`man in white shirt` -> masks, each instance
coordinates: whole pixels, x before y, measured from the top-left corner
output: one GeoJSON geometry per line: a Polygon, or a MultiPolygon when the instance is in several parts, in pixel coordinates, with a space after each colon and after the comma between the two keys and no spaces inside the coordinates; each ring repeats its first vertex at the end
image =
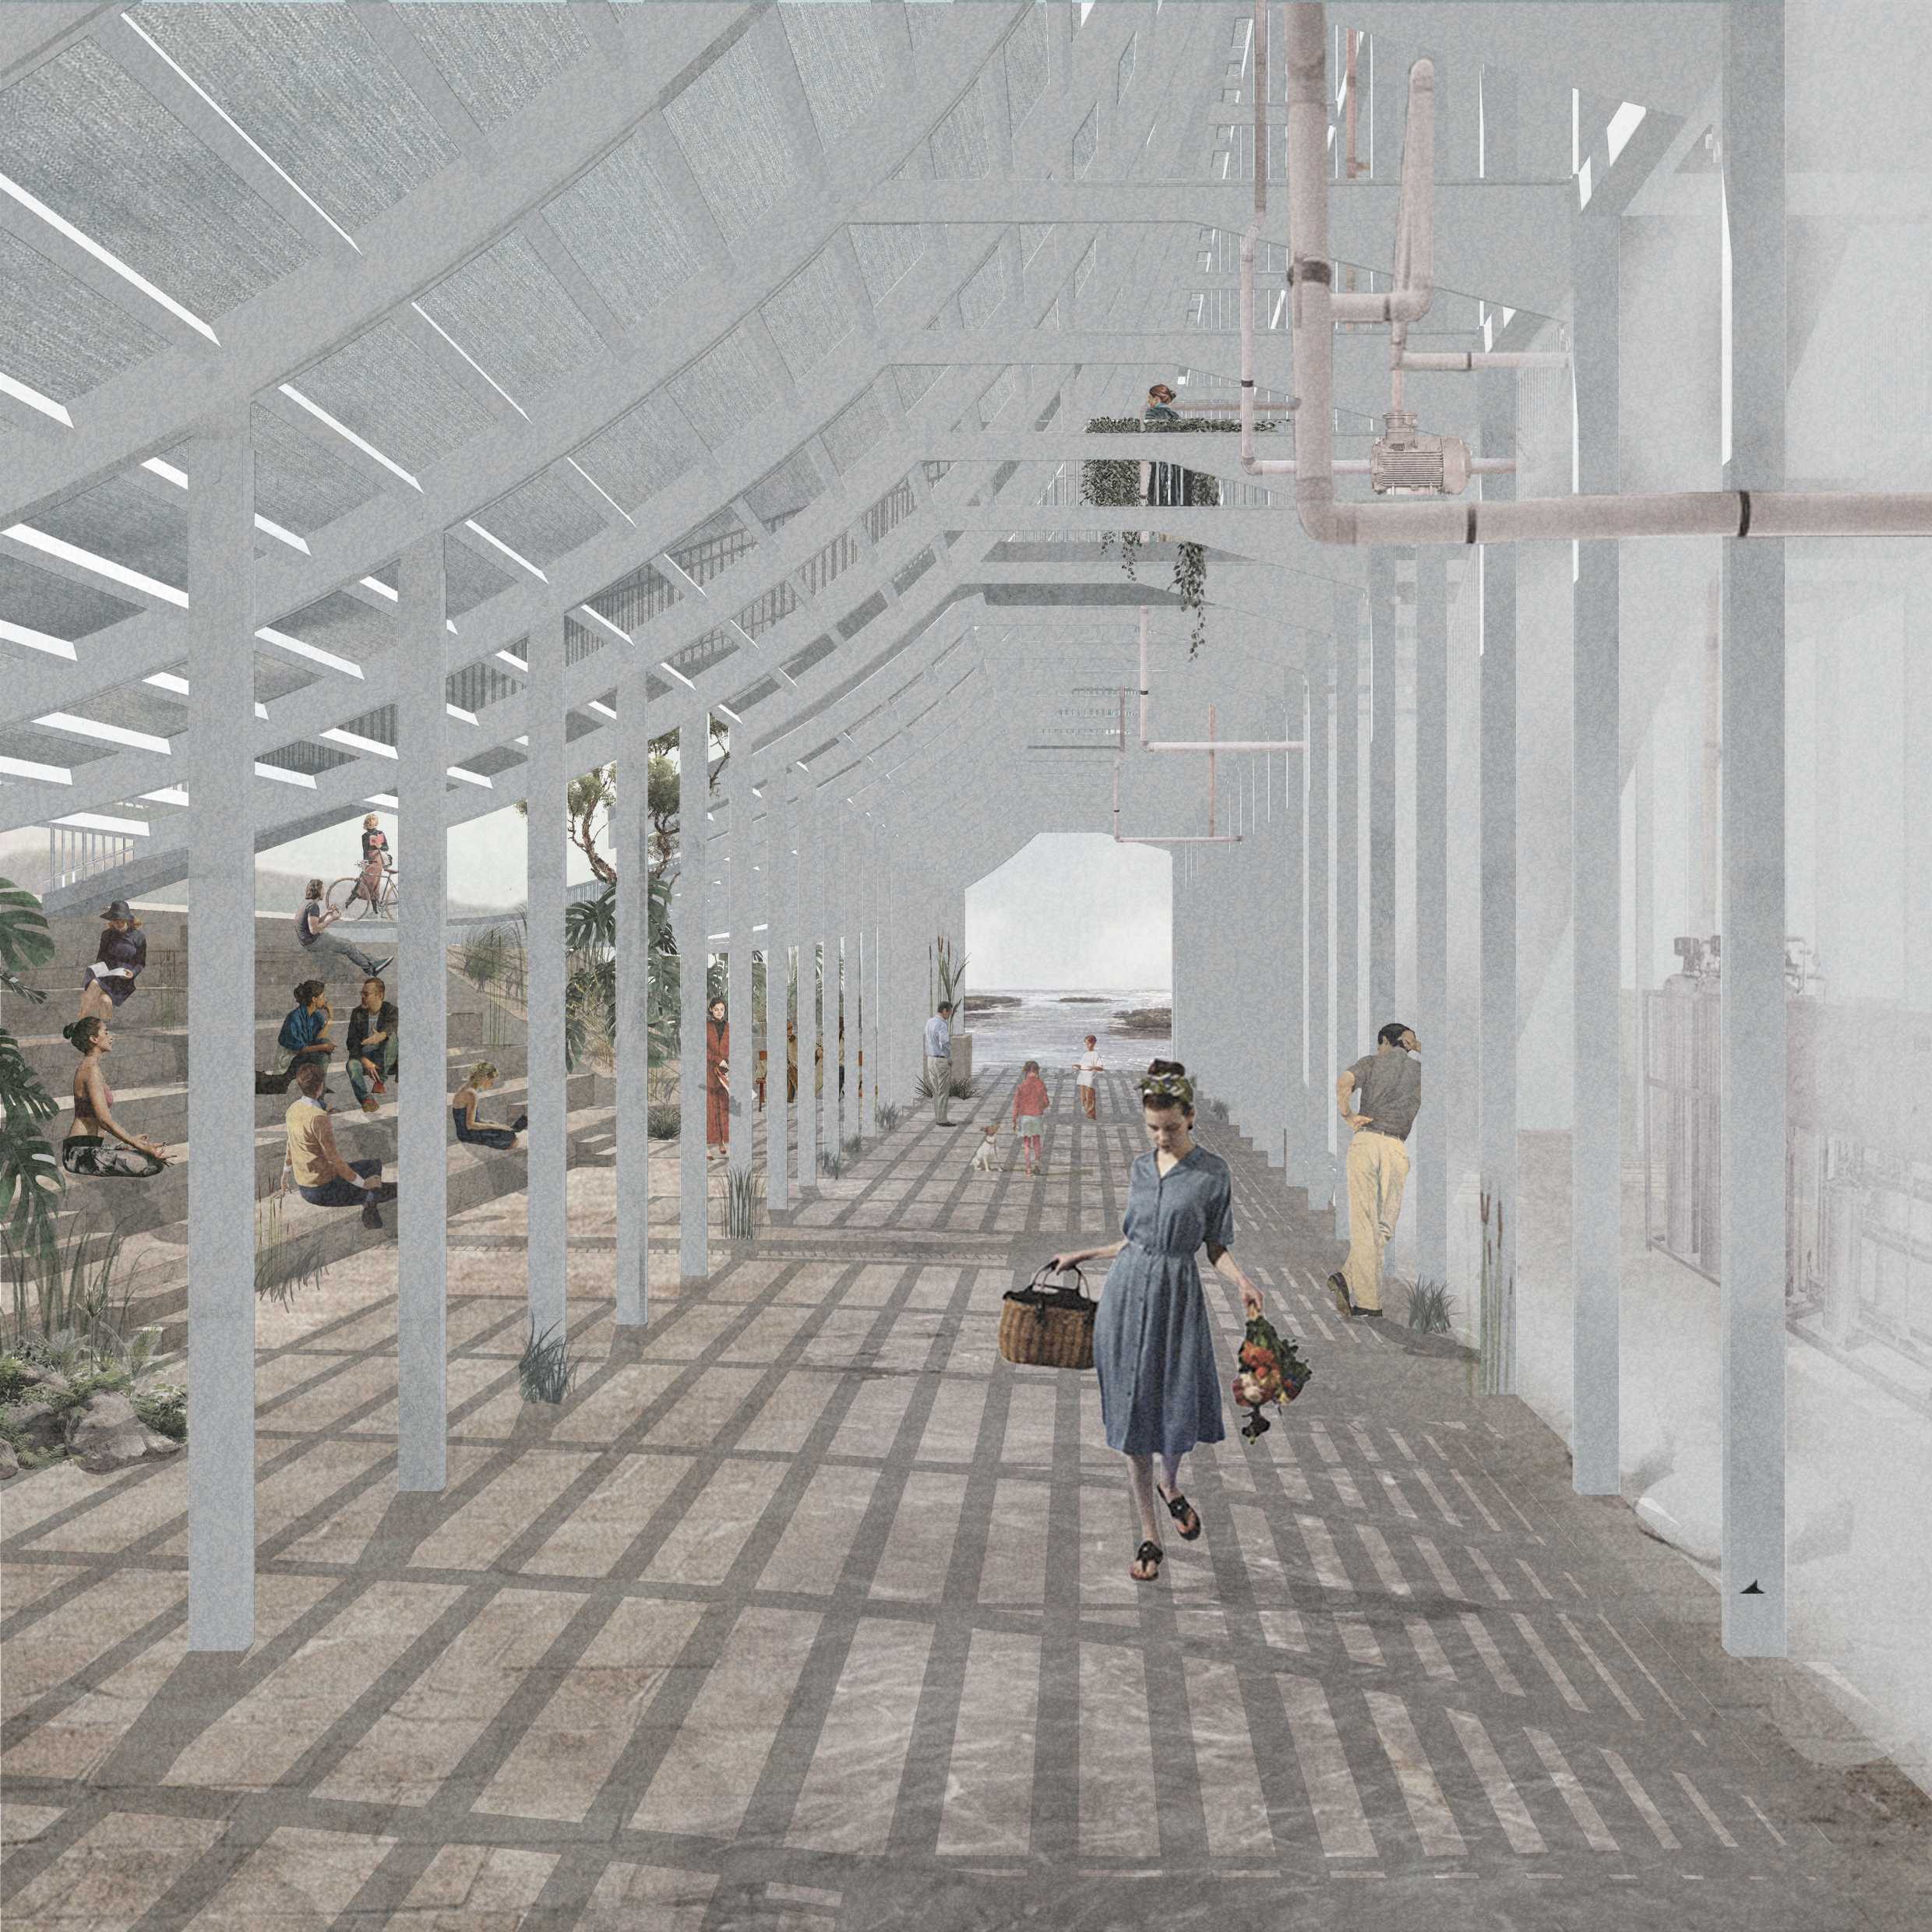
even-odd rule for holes
{"type": "Polygon", "coordinates": [[[935,1123],[947,1125],[951,1080],[950,1017],[953,1010],[950,1003],[941,1003],[936,1014],[925,1022],[924,1047],[929,1082],[933,1088],[935,1123]]]}
{"type": "Polygon", "coordinates": [[[1077,1084],[1084,1116],[1089,1120],[1097,1119],[1096,1075],[1103,1066],[1097,1047],[1097,1036],[1089,1035],[1085,1038],[1085,1050],[1077,1064],[1077,1084]]]}

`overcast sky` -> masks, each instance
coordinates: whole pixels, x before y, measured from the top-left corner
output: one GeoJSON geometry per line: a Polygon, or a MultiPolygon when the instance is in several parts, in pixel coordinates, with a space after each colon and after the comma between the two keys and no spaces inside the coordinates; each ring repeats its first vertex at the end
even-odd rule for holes
{"type": "Polygon", "coordinates": [[[1171,861],[1167,853],[1151,847],[1116,844],[1107,835],[1042,834],[1007,863],[967,891],[964,945],[971,962],[967,980],[970,989],[1055,989],[1114,991],[1169,989],[1172,976],[1171,861]]]}

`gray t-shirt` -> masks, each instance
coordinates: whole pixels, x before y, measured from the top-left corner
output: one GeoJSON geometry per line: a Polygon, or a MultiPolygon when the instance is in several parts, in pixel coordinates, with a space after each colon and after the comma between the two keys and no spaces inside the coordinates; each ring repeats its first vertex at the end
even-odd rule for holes
{"type": "Polygon", "coordinates": [[[1372,1129],[1405,1141],[1419,1109],[1422,1095],[1422,1071],[1419,1059],[1405,1052],[1394,1050],[1377,1052],[1359,1059],[1349,1070],[1354,1076],[1353,1112],[1370,1117],[1372,1129]]]}

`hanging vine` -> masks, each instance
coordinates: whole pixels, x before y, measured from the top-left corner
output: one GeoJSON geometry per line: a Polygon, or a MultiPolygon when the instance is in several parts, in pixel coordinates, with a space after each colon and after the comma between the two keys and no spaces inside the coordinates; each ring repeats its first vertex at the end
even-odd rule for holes
{"type": "MultiPolygon", "coordinates": [[[[1142,495],[1138,460],[1105,459],[1084,463],[1081,500],[1088,504],[1109,507],[1148,507],[1142,495]]],[[[1206,545],[1183,541],[1177,545],[1171,583],[1174,594],[1193,619],[1188,656],[1193,659],[1205,640],[1206,545]]],[[[1182,502],[1184,506],[1218,507],[1222,501],[1219,480],[1212,475],[1182,469],[1182,502]]],[[[1134,571],[1142,535],[1138,528],[1102,533],[1102,555],[1109,555],[1116,536],[1120,542],[1124,566],[1130,580],[1137,581],[1134,571]]],[[[1156,433],[1238,433],[1239,423],[1233,420],[1189,418],[1159,426],[1156,433]]],[[[1136,434],[1147,428],[1139,417],[1091,418],[1087,432],[1097,434],[1136,434]]],[[[1272,424],[1257,423],[1257,432],[1272,429],[1272,424]]]]}

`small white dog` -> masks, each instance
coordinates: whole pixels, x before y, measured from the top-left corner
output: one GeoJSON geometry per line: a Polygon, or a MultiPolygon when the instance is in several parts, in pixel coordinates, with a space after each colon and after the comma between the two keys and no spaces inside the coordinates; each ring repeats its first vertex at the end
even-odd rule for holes
{"type": "Polygon", "coordinates": [[[975,1153],[971,1165],[975,1171],[990,1174],[996,1171],[994,1157],[999,1127],[996,1123],[982,1127],[982,1141],[975,1153]]]}

